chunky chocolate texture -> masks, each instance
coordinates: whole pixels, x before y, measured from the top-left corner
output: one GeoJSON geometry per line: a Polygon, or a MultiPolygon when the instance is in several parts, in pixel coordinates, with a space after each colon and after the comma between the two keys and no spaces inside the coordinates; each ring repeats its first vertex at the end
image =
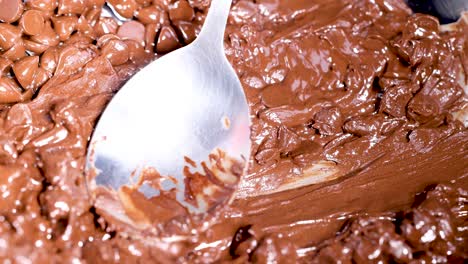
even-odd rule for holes
{"type": "Polygon", "coordinates": [[[150,202],[130,190],[122,198],[134,203],[137,210],[120,212],[132,221],[126,222],[107,214],[98,208],[114,208],[113,196],[94,201],[89,198],[83,173],[87,145],[95,123],[106,104],[127,79],[151,60],[193,41],[199,32],[209,7],[209,0],[114,0],[108,2],[119,16],[130,20],[123,23],[100,14],[105,1],[31,0],[24,3],[10,0],[1,0],[9,6],[0,11],[0,100],[0,258],[11,261],[99,263],[248,262],[262,263],[333,262],[464,262],[467,258],[468,133],[465,125],[467,104],[466,96],[468,67],[466,21],[444,33],[435,17],[412,13],[402,0],[312,0],[308,1],[276,0],[235,1],[229,18],[225,41],[226,54],[242,82],[252,113],[252,149],[248,174],[243,176],[234,201],[203,216],[188,215],[169,191],[150,202]],[[135,228],[134,221],[144,222],[144,228],[135,228]]]}
{"type": "Polygon", "coordinates": [[[466,204],[468,193],[464,190],[444,185],[430,186],[431,189],[420,194],[412,209],[397,213],[377,217],[373,216],[362,216],[345,225],[337,237],[325,241],[317,246],[317,250],[306,260],[315,263],[323,263],[329,261],[341,261],[345,263],[353,262],[357,263],[366,262],[390,262],[405,263],[414,262],[463,263],[468,258],[466,238],[467,232],[459,227],[466,225],[466,204]]]}

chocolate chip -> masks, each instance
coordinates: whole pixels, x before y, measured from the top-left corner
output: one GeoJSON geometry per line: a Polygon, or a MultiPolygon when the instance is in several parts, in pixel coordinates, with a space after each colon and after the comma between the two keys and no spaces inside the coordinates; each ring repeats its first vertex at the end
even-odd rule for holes
{"type": "Polygon", "coordinates": [[[111,64],[115,66],[123,64],[127,62],[129,58],[129,52],[127,46],[124,41],[116,39],[113,39],[109,41],[102,47],[102,53],[111,63],[111,64]]]}
{"type": "Polygon", "coordinates": [[[0,3],[1,8],[0,9],[0,21],[8,23],[12,23],[18,20],[20,17],[23,11],[23,2],[20,0],[1,0],[0,3]]]}
{"type": "Polygon", "coordinates": [[[16,78],[21,85],[24,89],[30,89],[35,77],[36,72],[39,66],[39,57],[37,56],[28,56],[16,62],[15,62],[12,68],[16,78]]]}
{"type": "Polygon", "coordinates": [[[11,65],[14,63],[11,60],[2,56],[0,56],[0,77],[7,74],[11,68],[11,65]]]}
{"type": "Polygon", "coordinates": [[[57,64],[57,55],[56,48],[50,48],[43,53],[40,60],[40,67],[45,70],[51,74],[55,71],[57,64]]]}
{"type": "Polygon", "coordinates": [[[135,15],[134,14],[138,7],[138,5],[135,0],[110,0],[107,2],[109,2],[118,14],[125,18],[131,18],[135,15]]]}
{"type": "Polygon", "coordinates": [[[170,26],[163,26],[159,34],[158,41],[157,39],[156,49],[157,53],[163,53],[161,54],[167,53],[181,47],[181,44],[180,44],[176,33],[174,29],[170,26]]]}
{"type": "Polygon", "coordinates": [[[167,23],[168,19],[168,15],[167,14],[161,7],[154,5],[142,8],[137,11],[136,16],[141,23],[148,24],[154,23],[157,24],[162,24],[167,23]]]}
{"type": "Polygon", "coordinates": [[[96,32],[97,37],[99,37],[106,34],[114,34],[116,33],[119,26],[117,22],[114,18],[105,17],[101,17],[94,27],[94,31],[96,32]]]}
{"type": "Polygon", "coordinates": [[[63,16],[53,17],[52,20],[54,27],[54,29],[58,36],[61,41],[64,41],[70,38],[71,34],[75,31],[76,26],[78,22],[78,18],[73,15],[69,15],[71,16],[63,16]]]}
{"type": "Polygon", "coordinates": [[[192,21],[195,16],[195,13],[193,9],[188,2],[189,1],[183,0],[179,0],[169,6],[169,17],[173,22],[182,21],[192,21]]]}
{"type": "Polygon", "coordinates": [[[58,9],[57,14],[60,15],[66,15],[79,14],[83,13],[86,7],[85,1],[81,0],[58,0],[58,9]]]}
{"type": "Polygon", "coordinates": [[[45,25],[45,21],[41,11],[35,10],[27,10],[22,16],[20,21],[20,25],[23,30],[24,33],[30,35],[36,35],[41,34],[43,30],[45,25]]]}
{"type": "Polygon", "coordinates": [[[14,46],[18,41],[21,37],[22,34],[21,29],[12,25],[3,23],[0,23],[0,48],[3,50],[7,50],[14,46]]]}
{"type": "Polygon", "coordinates": [[[6,77],[0,77],[0,103],[13,103],[22,101],[22,96],[20,87],[19,87],[13,79],[6,77]]]}
{"type": "Polygon", "coordinates": [[[26,2],[26,7],[29,9],[34,9],[44,11],[47,13],[49,12],[53,12],[57,7],[58,5],[58,1],[54,0],[29,0],[24,2],[26,2]]]}
{"type": "Polygon", "coordinates": [[[129,39],[125,40],[124,41],[128,48],[129,55],[129,59],[134,62],[137,63],[144,61],[144,60],[147,55],[147,54],[145,51],[144,46],[137,42],[133,40],[129,39]]]}
{"type": "Polygon", "coordinates": [[[5,57],[13,61],[15,61],[26,56],[26,48],[23,40],[19,39],[15,44],[13,47],[12,47],[1,55],[5,57]]]}
{"type": "Polygon", "coordinates": [[[154,53],[156,44],[156,37],[161,28],[162,27],[158,24],[147,24],[145,28],[145,50],[150,53],[154,53]]]}
{"type": "Polygon", "coordinates": [[[46,51],[49,47],[47,44],[44,44],[36,42],[31,40],[26,39],[23,41],[26,49],[26,50],[35,54],[41,54],[46,51]]]}
{"type": "Polygon", "coordinates": [[[187,45],[194,41],[196,37],[196,34],[195,27],[192,23],[183,21],[173,23],[178,34],[186,45],[187,45]]]}
{"type": "Polygon", "coordinates": [[[60,43],[59,37],[53,29],[50,21],[46,21],[45,25],[40,35],[31,36],[31,40],[37,43],[39,43],[50,47],[52,46],[56,46],[60,43]]]}
{"type": "Polygon", "coordinates": [[[119,28],[117,32],[117,35],[122,39],[130,39],[142,44],[143,46],[145,39],[145,26],[142,24],[136,21],[127,21],[122,24],[119,28]]]}

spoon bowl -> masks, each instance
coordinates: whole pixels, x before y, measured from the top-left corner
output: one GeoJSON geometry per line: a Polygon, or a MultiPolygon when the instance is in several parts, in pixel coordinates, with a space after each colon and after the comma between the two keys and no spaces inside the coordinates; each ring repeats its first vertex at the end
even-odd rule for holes
{"type": "MultiPolygon", "coordinates": [[[[178,200],[183,202],[183,194],[185,187],[183,170],[187,165],[187,156],[195,165],[208,160],[210,153],[220,150],[235,160],[244,161],[250,156],[250,126],[249,110],[245,95],[239,79],[225,56],[223,46],[224,32],[231,0],[213,0],[205,24],[197,39],[191,44],[162,57],[145,67],[129,80],[113,98],[105,109],[96,126],[89,146],[86,166],[88,171],[93,171],[94,179],[87,178],[89,187],[92,180],[96,185],[116,190],[125,185],[135,184],[133,175],[138,175],[147,168],[154,168],[162,175],[168,175],[177,180],[167,184],[166,189],[176,188],[178,200]]],[[[148,185],[144,185],[138,190],[148,198],[158,195],[160,191],[148,185]]]]}

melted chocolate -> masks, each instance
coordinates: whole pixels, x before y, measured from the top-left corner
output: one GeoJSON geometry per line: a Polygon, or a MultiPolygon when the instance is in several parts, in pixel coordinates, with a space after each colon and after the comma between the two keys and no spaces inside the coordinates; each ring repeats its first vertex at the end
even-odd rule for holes
{"type": "MultiPolygon", "coordinates": [[[[117,198],[106,192],[96,202],[89,199],[83,172],[86,149],[94,124],[108,101],[127,79],[151,60],[193,41],[200,30],[209,6],[208,1],[118,0],[107,1],[119,15],[133,20],[120,24],[113,18],[100,16],[104,1],[71,1],[31,0],[24,3],[6,0],[8,7],[0,12],[0,78],[0,245],[0,257],[17,263],[27,259],[35,263],[86,261],[95,263],[248,262],[268,263],[274,260],[280,263],[315,262],[462,262],[467,260],[468,132],[466,125],[466,75],[468,71],[466,21],[443,33],[436,18],[411,12],[402,0],[375,1],[327,0],[300,1],[280,0],[234,1],[225,37],[226,53],[243,84],[252,112],[252,151],[247,175],[243,175],[233,203],[216,206],[205,215],[191,215],[176,201],[173,192],[164,192],[150,201],[131,189],[124,189],[117,198]],[[123,208],[116,203],[119,199],[131,205],[123,208]],[[106,210],[113,210],[122,217],[106,214],[106,210]]],[[[220,187],[219,180],[191,173],[186,197],[193,197],[205,179],[220,187]]],[[[145,175],[155,184],[160,175],[145,175]]]]}

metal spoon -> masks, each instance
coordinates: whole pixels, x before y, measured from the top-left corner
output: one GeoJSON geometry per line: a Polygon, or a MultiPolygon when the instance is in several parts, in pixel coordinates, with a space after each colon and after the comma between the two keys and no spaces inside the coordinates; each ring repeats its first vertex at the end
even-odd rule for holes
{"type": "Polygon", "coordinates": [[[428,14],[434,16],[438,18],[441,24],[445,24],[454,22],[458,20],[463,12],[468,10],[468,1],[464,0],[406,0],[407,3],[412,10],[416,13],[421,13],[428,14]]]}
{"type": "MultiPolygon", "coordinates": [[[[225,56],[223,44],[225,28],[232,0],[213,0],[204,25],[198,37],[192,44],[168,54],[145,67],[128,81],[109,103],[97,124],[89,146],[86,167],[96,173],[95,181],[96,185],[118,190],[122,185],[132,184],[131,175],[140,173],[143,168],[153,167],[162,175],[171,175],[177,179],[177,186],[165,186],[169,188],[179,188],[182,194],[184,187],[183,169],[186,164],[183,157],[188,157],[197,163],[207,160],[209,154],[216,149],[222,150],[231,157],[240,160],[249,158],[250,149],[249,109],[241,83],[225,56]]],[[[148,198],[157,195],[160,191],[144,185],[139,190],[148,198]]]]}

